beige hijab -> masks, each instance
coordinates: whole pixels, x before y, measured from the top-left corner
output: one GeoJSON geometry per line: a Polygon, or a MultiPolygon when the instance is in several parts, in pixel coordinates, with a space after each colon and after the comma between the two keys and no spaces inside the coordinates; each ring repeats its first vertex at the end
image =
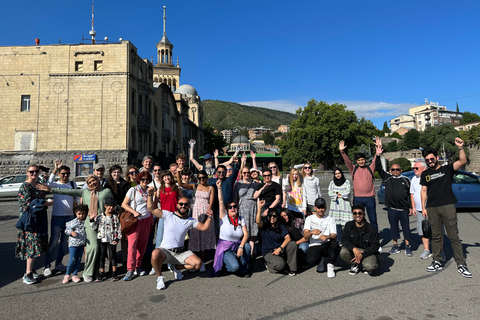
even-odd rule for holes
{"type": "Polygon", "coordinates": [[[93,174],[89,174],[91,175],[88,175],[86,181],[88,188],[88,189],[91,193],[89,209],[89,216],[96,216],[98,212],[98,197],[96,193],[96,191],[100,191],[101,187],[99,178],[93,174]],[[88,182],[93,179],[97,180],[97,187],[95,188],[90,187],[89,183],[88,182]]]}

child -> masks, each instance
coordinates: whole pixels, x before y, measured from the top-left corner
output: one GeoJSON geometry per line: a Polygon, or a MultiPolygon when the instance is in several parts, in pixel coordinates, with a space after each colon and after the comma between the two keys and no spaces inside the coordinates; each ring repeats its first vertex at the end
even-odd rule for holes
{"type": "Polygon", "coordinates": [[[64,278],[62,282],[63,284],[67,284],[70,280],[70,275],[73,269],[73,274],[72,281],[76,283],[80,282],[81,280],[77,275],[80,265],[81,260],[86,242],[86,233],[84,223],[86,217],[88,212],[88,206],[83,204],[73,206],[73,210],[76,216],[76,218],[66,223],[66,228],[65,232],[69,237],[69,252],[70,256],[68,264],[64,278]]]}
{"type": "Polygon", "coordinates": [[[105,279],[105,275],[104,271],[105,267],[105,260],[107,256],[107,251],[108,251],[110,270],[112,274],[111,281],[118,281],[119,279],[116,274],[117,267],[116,258],[116,245],[122,236],[120,223],[119,219],[115,213],[116,204],[113,198],[106,198],[105,205],[104,215],[100,215],[95,218],[96,226],[91,229],[97,229],[100,248],[100,272],[95,282],[100,282],[105,279]]]}

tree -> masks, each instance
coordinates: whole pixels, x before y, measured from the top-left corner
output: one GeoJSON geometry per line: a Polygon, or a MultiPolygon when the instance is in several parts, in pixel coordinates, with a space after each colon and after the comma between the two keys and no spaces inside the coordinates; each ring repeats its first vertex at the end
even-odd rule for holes
{"type": "Polygon", "coordinates": [[[387,134],[391,133],[391,129],[388,126],[388,124],[386,120],[383,125],[383,127],[382,131],[387,134]]]}
{"type": "Polygon", "coordinates": [[[460,138],[463,139],[467,146],[479,146],[480,144],[480,125],[476,125],[478,126],[473,126],[470,130],[466,131],[460,131],[460,138]]]}
{"type": "MultiPolygon", "coordinates": [[[[445,155],[449,160],[458,159],[458,149],[454,142],[455,137],[459,137],[460,135],[458,131],[454,127],[452,124],[444,124],[444,125],[433,127],[429,127],[424,131],[420,135],[420,146],[424,148],[428,147],[437,149],[439,157],[443,157],[445,151],[445,155]]],[[[465,151],[468,158],[468,149],[465,149],[465,151]]]]}
{"type": "Polygon", "coordinates": [[[398,144],[396,140],[392,141],[386,145],[384,149],[385,149],[386,152],[394,152],[399,150],[398,144]]]}
{"type": "Polygon", "coordinates": [[[275,138],[273,134],[267,131],[262,134],[262,137],[265,143],[265,145],[270,145],[274,144],[275,138]]]}
{"type": "Polygon", "coordinates": [[[394,138],[403,139],[403,137],[397,132],[395,132],[391,134],[390,137],[390,138],[394,138]]]}
{"type": "Polygon", "coordinates": [[[410,130],[404,135],[404,139],[403,141],[405,146],[407,150],[416,149],[418,149],[420,146],[420,132],[414,129],[411,130],[410,130]]]}
{"type": "Polygon", "coordinates": [[[240,130],[240,134],[248,138],[249,139],[250,139],[248,129],[246,128],[244,128],[240,130]]]}
{"type": "Polygon", "coordinates": [[[211,125],[209,122],[204,122],[204,149],[206,153],[210,153],[213,154],[214,150],[219,149],[221,149],[228,144],[226,142],[224,139],[222,134],[218,132],[215,132],[215,130],[211,125]]]}
{"type": "Polygon", "coordinates": [[[480,117],[478,114],[466,111],[463,113],[463,117],[461,121],[460,120],[460,124],[466,124],[474,122],[480,121],[480,117]]]}
{"type": "Polygon", "coordinates": [[[313,99],[308,102],[306,107],[298,109],[296,113],[299,118],[292,122],[286,141],[283,140],[279,142],[280,153],[283,157],[283,162],[286,166],[311,161],[317,163],[321,163],[327,168],[332,168],[335,163],[342,163],[340,153],[338,149],[340,140],[345,140],[349,155],[353,155],[359,149],[362,144],[370,145],[374,136],[378,135],[378,131],[375,127],[372,122],[363,118],[358,119],[354,111],[348,110],[345,105],[337,104],[330,105],[322,101],[318,102],[313,99]]]}
{"type": "Polygon", "coordinates": [[[403,157],[398,158],[394,159],[388,162],[390,167],[394,164],[398,164],[404,172],[412,170],[411,164],[410,160],[407,159],[403,157]]]}

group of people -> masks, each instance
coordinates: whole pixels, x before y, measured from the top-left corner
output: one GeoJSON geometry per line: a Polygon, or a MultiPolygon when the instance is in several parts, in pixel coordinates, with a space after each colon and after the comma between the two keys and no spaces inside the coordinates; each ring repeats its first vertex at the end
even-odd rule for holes
{"type": "MultiPolygon", "coordinates": [[[[301,169],[293,168],[283,179],[277,164],[272,162],[259,171],[256,164],[255,153],[251,152],[252,166],[247,168],[247,155],[238,156],[238,150],[226,163],[218,163],[218,152],[205,155],[203,165],[193,158],[194,140],[190,141],[190,160],[198,170],[195,176],[186,165],[187,155],[179,154],[168,170],[163,170],[149,155],[142,160],[142,168],[129,165],[124,179],[120,165],[110,167],[108,179],[104,178],[105,166],[97,163],[82,190],[69,180],[70,168],[55,160],[55,169],[48,179],[39,178],[39,167],[31,164],[27,170],[27,179],[19,190],[20,215],[25,227],[20,227],[16,248],[16,257],[26,260],[26,272],[22,281],[27,284],[35,283],[41,277],[34,270],[34,259],[46,253],[44,276],[52,276],[54,270],[65,272],[62,283],[79,282],[80,260],[85,256],[84,282],[106,280],[105,260],[109,261],[111,281],[120,280],[117,268],[117,244],[121,243],[122,264],[126,267],[125,281],[145,275],[143,257],[146,252],[151,252],[151,274],[157,276],[156,289],[165,289],[162,267],[165,263],[178,281],[183,278],[182,269],[206,272],[206,251],[215,250],[211,276],[219,276],[227,272],[250,278],[255,258],[262,255],[268,272],[295,275],[300,269],[316,267],[317,272],[326,272],[328,278],[335,278],[334,266],[338,256],[350,265],[350,274],[355,275],[361,271],[371,274],[382,260],[375,206],[374,171],[378,171],[385,185],[386,201],[393,243],[390,254],[400,253],[398,223],[402,225],[406,256],[412,256],[409,216],[416,214],[420,231],[421,221],[428,216],[433,233],[432,242],[433,261],[426,271],[442,270],[443,225],[451,241],[459,272],[466,277],[472,276],[466,265],[456,223],[455,198],[449,186],[454,172],[467,163],[462,140],[455,138],[461,158],[453,164],[440,166],[435,149],[424,149],[425,162],[415,163],[415,176],[411,181],[401,175],[401,168],[395,164],[386,173],[381,166],[380,155],[383,151],[381,140],[377,137],[375,158],[370,165],[366,165],[366,156],[361,153],[355,155],[356,165],[352,164],[345,152],[346,146],[342,140],[338,147],[352,178],[352,183],[346,179],[341,168],[335,168],[328,188],[329,210],[321,192],[319,179],[314,175],[312,165],[306,162],[301,169]],[[125,213],[131,213],[137,220],[126,230],[119,219],[125,213]],[[46,207],[53,205],[49,242],[46,207]],[[68,246],[70,257],[67,267],[61,264],[68,246]],[[54,194],[53,202],[45,199],[48,191],[54,194]]],[[[420,258],[425,259],[431,256],[428,238],[421,238],[425,249],[420,258]]]]}

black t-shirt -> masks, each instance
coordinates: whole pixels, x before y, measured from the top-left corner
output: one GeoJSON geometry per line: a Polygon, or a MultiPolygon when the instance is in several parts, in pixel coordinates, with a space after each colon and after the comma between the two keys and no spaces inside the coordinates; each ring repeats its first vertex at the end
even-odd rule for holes
{"type": "Polygon", "coordinates": [[[281,187],[278,183],[274,182],[272,182],[272,184],[266,187],[262,192],[260,196],[260,200],[265,200],[266,204],[271,203],[275,201],[275,196],[279,194],[281,199],[282,192],[281,187]]]}
{"type": "Polygon", "coordinates": [[[449,165],[441,166],[438,170],[428,169],[423,172],[421,176],[420,184],[427,187],[427,200],[426,207],[435,207],[447,205],[451,204],[455,204],[457,200],[453,192],[452,187],[453,176],[455,172],[452,164],[447,164],[449,165]]]}
{"type": "Polygon", "coordinates": [[[292,227],[292,228],[289,232],[289,234],[292,240],[296,242],[297,241],[301,240],[303,237],[303,236],[301,232],[298,228],[292,227]]]}

